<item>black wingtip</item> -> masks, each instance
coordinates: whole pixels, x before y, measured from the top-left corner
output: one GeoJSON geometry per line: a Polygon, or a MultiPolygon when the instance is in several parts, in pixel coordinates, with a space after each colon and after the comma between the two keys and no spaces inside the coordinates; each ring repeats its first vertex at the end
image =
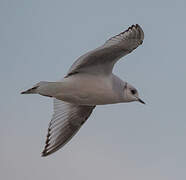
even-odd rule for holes
{"type": "Polygon", "coordinates": [[[20,94],[26,94],[26,91],[22,91],[20,94]]]}
{"type": "Polygon", "coordinates": [[[41,156],[42,157],[46,157],[46,155],[42,153],[41,156]]]}
{"type": "Polygon", "coordinates": [[[47,149],[44,149],[42,153],[41,152],[41,157],[45,157],[50,155],[54,152],[52,151],[47,151],[47,149]]]}
{"type": "Polygon", "coordinates": [[[41,152],[41,157],[46,157],[48,154],[46,150],[43,150],[42,154],[41,152]]]}

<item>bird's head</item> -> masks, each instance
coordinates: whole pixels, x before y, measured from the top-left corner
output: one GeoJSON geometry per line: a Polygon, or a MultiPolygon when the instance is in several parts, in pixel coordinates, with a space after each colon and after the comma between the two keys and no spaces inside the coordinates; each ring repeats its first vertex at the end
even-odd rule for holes
{"type": "Polygon", "coordinates": [[[143,104],[145,104],[145,102],[139,98],[139,95],[137,89],[135,88],[131,85],[127,83],[126,82],[124,89],[124,100],[127,102],[137,101],[143,104]]]}

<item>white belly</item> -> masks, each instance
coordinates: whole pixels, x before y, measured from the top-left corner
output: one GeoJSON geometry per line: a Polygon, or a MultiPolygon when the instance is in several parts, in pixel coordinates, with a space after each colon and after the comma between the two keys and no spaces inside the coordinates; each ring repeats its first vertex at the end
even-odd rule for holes
{"type": "Polygon", "coordinates": [[[117,93],[113,92],[112,83],[112,79],[109,77],[100,77],[89,75],[83,75],[79,75],[71,76],[67,78],[66,78],[61,82],[62,84],[61,89],[57,95],[55,96],[56,98],[67,102],[84,105],[94,105],[111,104],[120,102],[117,93]]]}

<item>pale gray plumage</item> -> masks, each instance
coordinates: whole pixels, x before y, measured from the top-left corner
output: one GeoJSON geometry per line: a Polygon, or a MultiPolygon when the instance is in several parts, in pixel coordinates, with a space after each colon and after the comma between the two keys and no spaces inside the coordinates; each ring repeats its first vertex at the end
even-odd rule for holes
{"type": "Polygon", "coordinates": [[[136,89],[128,83],[123,81],[112,73],[113,66],[121,57],[128,54],[138,47],[143,42],[144,36],[142,28],[138,25],[133,25],[125,31],[107,40],[104,45],[94,50],[87,53],[79,58],[75,61],[62,81],[58,82],[49,82],[43,81],[37,84],[32,88],[21,93],[24,94],[38,94],[54,98],[54,113],[51,121],[49,125],[46,143],[42,156],[46,156],[56,151],[67,143],[80,128],[82,125],[89,117],[96,105],[112,104],[114,103],[138,101],[144,103],[139,97],[136,89]]]}
{"type": "Polygon", "coordinates": [[[58,100],[54,98],[54,113],[50,122],[49,125],[46,143],[44,151],[42,152],[42,156],[46,156],[56,151],[67,143],[75,134],[78,131],[82,125],[88,118],[92,112],[95,107],[96,106],[82,106],[69,103],[58,100]]]}
{"type": "Polygon", "coordinates": [[[144,34],[143,31],[139,25],[133,25],[130,27],[125,31],[113,37],[106,41],[104,45],[94,50],[87,53],[76,60],[71,67],[67,75],[68,76],[74,73],[86,72],[87,73],[99,73],[97,74],[104,73],[111,73],[114,65],[121,57],[128,54],[138,47],[142,43],[144,38],[144,34]],[[96,71],[91,71],[95,69],[96,67],[96,71]]]}

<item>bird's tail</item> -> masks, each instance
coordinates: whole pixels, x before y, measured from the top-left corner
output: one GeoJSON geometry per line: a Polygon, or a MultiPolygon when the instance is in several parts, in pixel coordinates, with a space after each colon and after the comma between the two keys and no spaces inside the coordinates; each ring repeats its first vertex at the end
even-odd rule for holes
{"type": "Polygon", "coordinates": [[[42,81],[38,83],[31,88],[25,91],[21,92],[21,94],[39,94],[40,92],[41,87],[46,86],[44,85],[48,85],[49,82],[45,81],[42,81]]]}
{"type": "Polygon", "coordinates": [[[61,92],[62,92],[63,83],[61,82],[52,82],[42,81],[38,83],[31,88],[25,91],[21,92],[21,94],[38,94],[49,97],[55,97],[55,95],[61,92]]]}
{"type": "Polygon", "coordinates": [[[31,88],[25,91],[22,91],[21,94],[36,94],[36,91],[37,87],[32,87],[34,88],[31,88]]]}

